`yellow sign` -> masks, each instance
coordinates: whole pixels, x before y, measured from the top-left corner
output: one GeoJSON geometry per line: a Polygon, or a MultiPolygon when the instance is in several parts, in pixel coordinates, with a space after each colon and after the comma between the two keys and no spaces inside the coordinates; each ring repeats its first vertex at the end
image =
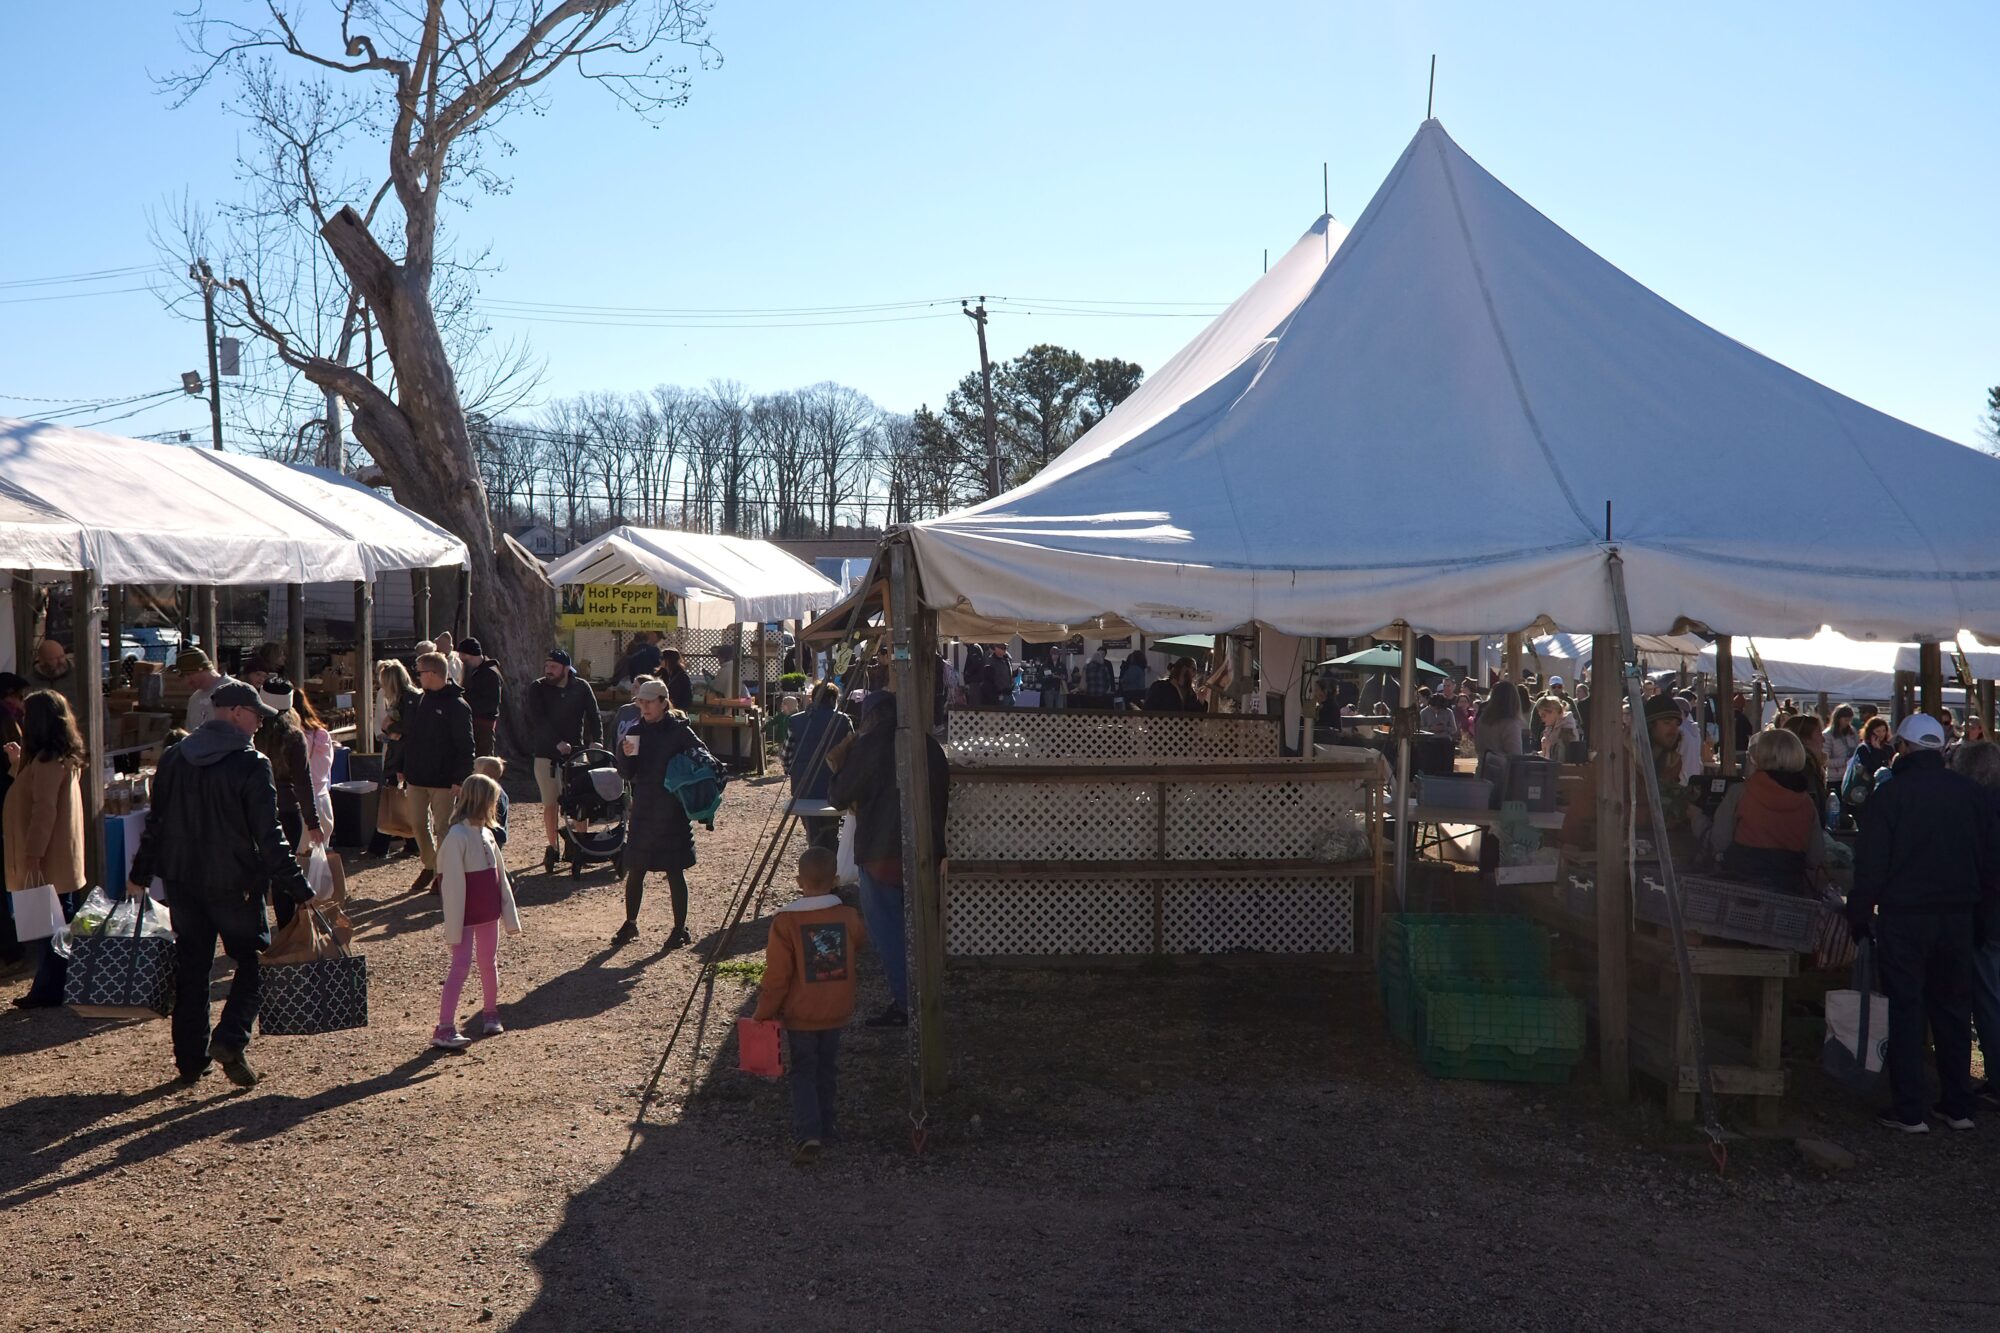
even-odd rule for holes
{"type": "Polygon", "coordinates": [[[559,624],[565,629],[641,630],[671,632],[678,628],[678,604],[675,595],[651,585],[633,584],[564,585],[559,590],[559,624]]]}

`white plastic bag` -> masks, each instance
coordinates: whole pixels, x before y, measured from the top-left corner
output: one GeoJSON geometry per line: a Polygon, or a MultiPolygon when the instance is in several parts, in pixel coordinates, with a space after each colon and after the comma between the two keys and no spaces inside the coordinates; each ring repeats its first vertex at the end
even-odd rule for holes
{"type": "Polygon", "coordinates": [[[100,925],[112,915],[117,904],[102,887],[93,887],[72,919],[71,928],[76,934],[83,935],[96,933],[100,925]]]}
{"type": "Polygon", "coordinates": [[[1823,1048],[1823,1065],[1832,1076],[1857,1092],[1868,1092],[1879,1079],[1884,1067],[1888,1040],[1889,1002],[1877,989],[1872,941],[1863,940],[1858,948],[1850,988],[1827,991],[1825,998],[1826,1037],[1823,1048]]]}
{"type": "Polygon", "coordinates": [[[852,813],[842,815],[839,841],[837,851],[837,882],[841,884],[858,884],[859,878],[855,852],[855,843],[857,824],[856,816],[852,813]]]}
{"type": "Polygon", "coordinates": [[[330,898],[333,892],[333,879],[327,853],[323,846],[313,846],[305,870],[305,877],[315,899],[322,900],[330,898]]]}
{"type": "Polygon", "coordinates": [[[172,938],[173,934],[170,912],[166,907],[143,902],[137,898],[120,899],[105,924],[102,933],[130,937],[134,935],[134,916],[139,915],[137,934],[139,938],[172,938]]]}

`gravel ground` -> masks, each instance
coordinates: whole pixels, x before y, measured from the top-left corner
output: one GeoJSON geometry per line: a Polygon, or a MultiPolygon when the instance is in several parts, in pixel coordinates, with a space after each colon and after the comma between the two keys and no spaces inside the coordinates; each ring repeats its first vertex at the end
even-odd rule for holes
{"type": "MultiPolygon", "coordinates": [[[[213,1075],[193,1091],[174,1090],[165,1024],[92,1024],[59,1011],[0,1013],[0,1236],[8,1254],[0,1330],[444,1329],[480,1325],[536,1330],[823,1328],[1242,1328],[1270,1324],[1451,1328],[1957,1328],[1990,1320],[2000,1297],[1991,1251],[2000,1223],[1995,1124],[1970,1135],[1889,1136],[1804,1064],[1787,1134],[1736,1142],[1726,1178],[1649,1104],[1607,1109],[1587,1069],[1555,1089],[1429,1081],[1388,1041],[1368,978],[1242,958],[1153,969],[952,970],[948,1000],[952,1093],[931,1103],[928,1152],[911,1153],[905,1038],[853,1028],[843,1051],[845,1140],[809,1172],[786,1163],[783,1088],[735,1073],[728,1022],[751,998],[741,977],[721,978],[698,1063],[685,1041],[630,1155],[624,1153],[640,1091],[698,972],[693,953],[659,953],[667,929],[663,882],[635,946],[608,951],[623,903],[609,875],[540,875],[536,807],[517,801],[511,862],[526,933],[502,946],[503,1035],[455,1056],[426,1050],[444,958],[433,900],[407,894],[414,862],[357,863],[350,884],[371,978],[372,1027],[326,1037],[258,1039],[251,1052],[266,1081],[242,1095],[213,1075]],[[1797,1133],[1834,1140],[1860,1156],[1853,1169],[1825,1175],[1792,1146],[1797,1133]]],[[[705,948],[781,787],[735,785],[721,829],[700,835],[693,926],[705,948]]],[[[731,953],[759,957],[763,928],[748,927],[731,953]]],[[[864,963],[865,1006],[881,1002],[874,970],[864,963]]],[[[26,989],[19,972],[0,981],[0,998],[26,989]]]]}

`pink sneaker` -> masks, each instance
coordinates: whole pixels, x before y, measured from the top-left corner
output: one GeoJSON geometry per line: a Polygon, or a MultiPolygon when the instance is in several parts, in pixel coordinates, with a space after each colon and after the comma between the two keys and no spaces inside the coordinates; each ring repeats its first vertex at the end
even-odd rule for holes
{"type": "Polygon", "coordinates": [[[506,1030],[497,1016],[484,1016],[482,1023],[481,1035],[485,1037],[493,1037],[503,1034],[506,1030]]]}
{"type": "Polygon", "coordinates": [[[434,1034],[430,1044],[433,1048],[450,1051],[462,1050],[471,1044],[471,1039],[454,1030],[437,1029],[434,1034]]]}

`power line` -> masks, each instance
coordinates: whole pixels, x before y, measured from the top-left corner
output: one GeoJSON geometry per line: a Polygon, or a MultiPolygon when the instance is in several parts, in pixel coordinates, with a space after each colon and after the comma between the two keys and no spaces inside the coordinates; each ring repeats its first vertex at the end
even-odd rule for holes
{"type": "Polygon", "coordinates": [[[0,280],[0,288],[15,288],[48,285],[62,285],[109,280],[157,270],[155,265],[140,265],[45,277],[0,280]]]}
{"type": "Polygon", "coordinates": [[[149,286],[131,287],[34,296],[0,298],[0,304],[10,304],[70,300],[139,292],[152,292],[156,290],[149,286]]]}

